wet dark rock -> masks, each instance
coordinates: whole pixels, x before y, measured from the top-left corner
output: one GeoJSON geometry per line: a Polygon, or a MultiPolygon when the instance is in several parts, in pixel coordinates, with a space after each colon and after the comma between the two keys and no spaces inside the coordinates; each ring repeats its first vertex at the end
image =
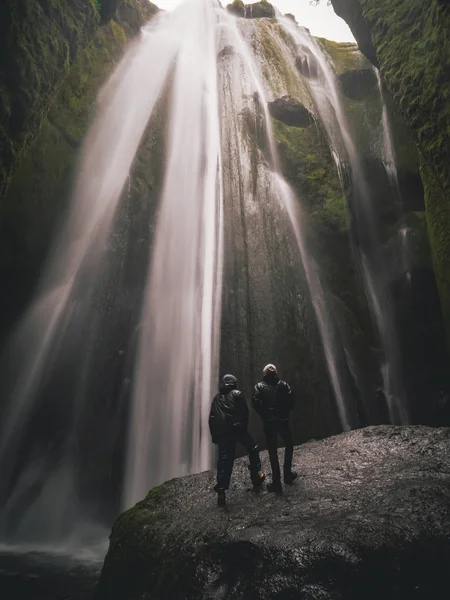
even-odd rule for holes
{"type": "Polygon", "coordinates": [[[403,205],[405,212],[412,211],[425,211],[424,189],[420,174],[403,169],[399,169],[398,174],[398,182],[403,205]]]}
{"type": "Polygon", "coordinates": [[[376,88],[377,84],[377,80],[376,75],[373,69],[360,69],[346,72],[341,74],[339,77],[343,92],[350,98],[356,100],[362,100],[376,88]]]}
{"type": "MultiPolygon", "coordinates": [[[[305,444],[295,450],[295,466],[300,479],[280,497],[263,492],[258,495],[250,491],[246,459],[237,460],[226,510],[216,508],[214,491],[214,472],[208,472],[173,480],[151,491],[147,498],[122,515],[116,522],[95,600],[199,600],[209,598],[236,599],[353,599],[438,599],[446,597],[448,586],[447,566],[450,557],[450,428],[377,426],[305,444]]],[[[264,468],[268,470],[267,455],[263,453],[264,468]]]]}
{"type": "Polygon", "coordinates": [[[268,103],[271,116],[289,126],[302,127],[308,127],[314,121],[312,114],[304,106],[304,105],[289,96],[284,96],[268,103]]]}

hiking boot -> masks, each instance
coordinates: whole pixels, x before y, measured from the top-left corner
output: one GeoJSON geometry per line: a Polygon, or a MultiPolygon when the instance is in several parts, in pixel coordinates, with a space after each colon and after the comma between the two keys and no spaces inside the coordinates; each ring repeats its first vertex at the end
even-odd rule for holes
{"type": "Polygon", "coordinates": [[[271,493],[276,493],[274,494],[281,495],[282,493],[282,487],[281,482],[273,482],[267,485],[267,491],[271,493]]]}
{"type": "Polygon", "coordinates": [[[261,471],[257,473],[252,477],[253,489],[255,491],[260,491],[262,488],[263,483],[265,480],[265,474],[261,471]]]}
{"type": "Polygon", "coordinates": [[[217,500],[217,505],[220,506],[225,506],[226,504],[226,499],[225,490],[218,484],[214,487],[214,491],[218,493],[217,500]]]}
{"type": "Polygon", "coordinates": [[[291,471],[291,472],[285,474],[284,477],[284,483],[287,485],[292,485],[295,479],[297,479],[298,476],[296,472],[291,471]]]}
{"type": "Polygon", "coordinates": [[[226,491],[222,490],[218,492],[217,499],[217,504],[219,507],[223,507],[226,506],[226,497],[225,492],[226,491]]]}

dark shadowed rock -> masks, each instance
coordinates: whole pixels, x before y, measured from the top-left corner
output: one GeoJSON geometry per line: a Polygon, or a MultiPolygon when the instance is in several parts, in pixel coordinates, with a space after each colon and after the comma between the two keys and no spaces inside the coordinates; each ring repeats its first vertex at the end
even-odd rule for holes
{"type": "Polygon", "coordinates": [[[361,100],[367,96],[377,85],[377,80],[376,75],[373,69],[359,69],[357,70],[349,71],[341,74],[339,77],[343,91],[350,99],[361,100]]]}
{"type": "MultiPolygon", "coordinates": [[[[116,522],[96,595],[96,600],[125,600],[276,599],[280,600],[377,599],[434,600],[447,597],[448,587],[447,567],[450,557],[450,428],[378,426],[355,431],[304,445],[295,450],[295,467],[300,476],[297,484],[286,489],[282,497],[249,491],[249,477],[245,458],[236,462],[226,510],[216,508],[213,490],[214,472],[209,472],[173,480],[151,491],[146,499],[122,515],[116,522]]],[[[263,453],[264,468],[268,470],[267,455],[263,453]]]]}
{"type": "Polygon", "coordinates": [[[305,108],[303,104],[288,96],[283,96],[268,104],[271,116],[286,124],[286,125],[300,127],[308,127],[313,121],[313,117],[309,111],[305,108]]]}

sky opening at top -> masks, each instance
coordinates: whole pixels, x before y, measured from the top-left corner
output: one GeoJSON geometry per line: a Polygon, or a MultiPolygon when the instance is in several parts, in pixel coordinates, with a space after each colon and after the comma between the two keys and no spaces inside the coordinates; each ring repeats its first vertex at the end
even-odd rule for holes
{"type": "MultiPolygon", "coordinates": [[[[328,4],[326,0],[322,0],[319,5],[316,5],[309,0],[273,0],[272,4],[280,10],[283,14],[290,13],[294,15],[298,23],[303,26],[308,28],[314,36],[324,37],[328,39],[341,42],[346,41],[355,41],[353,36],[347,24],[339,17],[335,13],[332,6],[328,4]]],[[[185,0],[151,0],[160,8],[168,11],[174,9],[185,0]]],[[[258,0],[243,0],[247,4],[253,3],[258,0]]],[[[221,0],[224,5],[229,3],[233,0],[221,0]]]]}

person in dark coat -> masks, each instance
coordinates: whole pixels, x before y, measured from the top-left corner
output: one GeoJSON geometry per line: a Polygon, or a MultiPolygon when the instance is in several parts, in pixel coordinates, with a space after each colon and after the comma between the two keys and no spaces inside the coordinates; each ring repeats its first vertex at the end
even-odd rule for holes
{"type": "Polygon", "coordinates": [[[293,439],[289,424],[289,414],[293,407],[293,399],[290,386],[278,376],[277,368],[273,364],[269,364],[264,367],[262,380],[255,386],[252,398],[252,403],[255,410],[260,416],[263,421],[267,447],[272,469],[272,482],[267,487],[269,492],[282,493],[280,468],[278,459],[277,446],[278,435],[282,438],[285,444],[284,466],[283,468],[285,484],[291,485],[297,477],[296,473],[292,471],[293,445],[293,439]]]}
{"type": "Polygon", "coordinates": [[[214,489],[218,494],[218,506],[224,506],[226,501],[225,492],[229,487],[234,461],[236,443],[241,444],[249,455],[249,467],[252,483],[256,491],[260,489],[265,478],[261,470],[261,464],[258,447],[253,438],[247,430],[249,418],[249,411],[243,393],[237,389],[237,379],[232,375],[228,374],[223,377],[219,393],[214,398],[212,402],[209,419],[209,426],[213,443],[219,445],[219,451],[217,473],[217,484],[214,489]]]}

